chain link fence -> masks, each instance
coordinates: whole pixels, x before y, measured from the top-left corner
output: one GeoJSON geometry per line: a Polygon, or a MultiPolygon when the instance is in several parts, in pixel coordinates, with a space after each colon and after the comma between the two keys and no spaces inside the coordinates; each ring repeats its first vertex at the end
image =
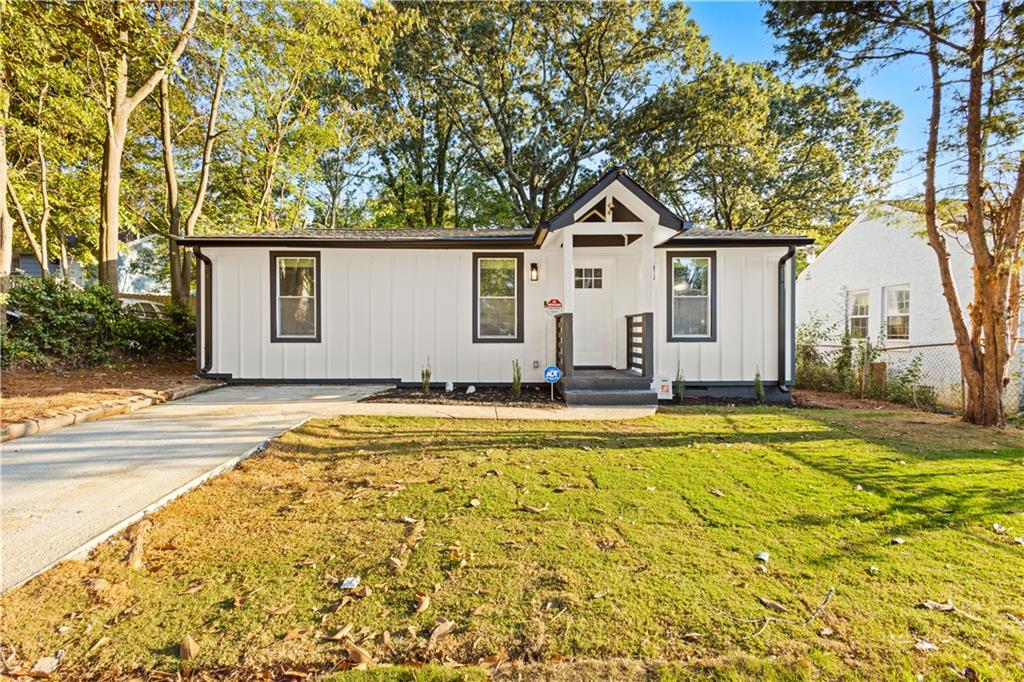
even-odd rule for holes
{"type": "MultiPolygon", "coordinates": [[[[959,411],[964,408],[965,392],[958,353],[954,343],[898,344],[891,342],[884,346],[877,346],[861,341],[853,341],[850,348],[838,342],[803,343],[797,345],[797,385],[828,390],[837,390],[865,397],[885,398],[925,408],[940,408],[959,411]]],[[[1009,381],[1004,390],[1004,405],[1008,413],[1017,413],[1024,409],[1021,399],[1022,383],[1022,369],[1019,354],[1008,369],[1009,381]]]]}

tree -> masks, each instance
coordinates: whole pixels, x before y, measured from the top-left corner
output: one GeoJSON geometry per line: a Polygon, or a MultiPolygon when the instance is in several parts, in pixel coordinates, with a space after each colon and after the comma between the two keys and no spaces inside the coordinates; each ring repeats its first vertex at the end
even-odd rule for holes
{"type": "Polygon", "coordinates": [[[100,189],[99,260],[99,280],[113,289],[117,289],[117,262],[120,232],[120,207],[122,167],[130,117],[137,107],[147,98],[177,61],[186,47],[198,15],[198,0],[191,0],[180,30],[172,37],[164,36],[161,12],[150,7],[128,4],[120,0],[111,2],[91,1],[60,5],[67,18],[91,38],[95,52],[95,64],[100,73],[100,93],[105,110],[106,133],[104,137],[100,189]]]}
{"type": "Polygon", "coordinates": [[[870,64],[879,68],[904,59],[919,59],[928,65],[930,109],[925,155],[924,217],[929,243],[935,253],[966,387],[965,421],[985,425],[1004,424],[1003,390],[1007,382],[1007,365],[1015,350],[1020,322],[1022,222],[1024,198],[1024,96],[1024,8],[1019,3],[978,1],[937,5],[930,2],[784,3],[771,6],[766,22],[784,41],[788,60],[799,67],[824,69],[830,73],[870,64]],[[965,210],[942,222],[938,211],[940,192],[936,186],[936,163],[941,150],[952,150],[965,164],[965,172],[956,190],[966,200],[965,210]],[[965,314],[949,263],[946,232],[962,233],[970,243],[973,259],[974,294],[965,314]]]}
{"type": "Polygon", "coordinates": [[[809,233],[829,238],[834,227],[852,218],[861,202],[882,193],[900,154],[894,142],[901,114],[893,104],[860,98],[849,83],[834,80],[822,85],[788,83],[763,64],[739,64],[713,56],[695,78],[671,80],[639,109],[614,146],[615,155],[629,166],[646,186],[668,202],[681,216],[726,230],[762,228],[809,233]]]}
{"type": "Polygon", "coordinates": [[[476,166],[514,203],[521,225],[532,229],[549,216],[576,187],[582,168],[606,152],[618,128],[644,96],[660,73],[686,71],[703,60],[706,45],[682,4],[664,5],[656,0],[628,3],[420,3],[428,40],[443,57],[429,75],[457,130],[471,149],[476,166]]]}
{"type": "MultiPolygon", "coordinates": [[[[168,74],[161,79],[159,90],[159,103],[161,115],[161,136],[166,187],[168,232],[170,236],[192,235],[201,215],[207,191],[215,141],[218,135],[217,122],[226,74],[226,47],[222,46],[216,62],[213,91],[209,98],[209,112],[206,117],[199,169],[199,177],[192,204],[182,230],[178,178],[174,155],[174,134],[172,128],[170,86],[168,74]]],[[[191,279],[191,260],[188,253],[181,254],[176,243],[170,239],[168,246],[172,299],[182,304],[188,296],[191,279]]]]}

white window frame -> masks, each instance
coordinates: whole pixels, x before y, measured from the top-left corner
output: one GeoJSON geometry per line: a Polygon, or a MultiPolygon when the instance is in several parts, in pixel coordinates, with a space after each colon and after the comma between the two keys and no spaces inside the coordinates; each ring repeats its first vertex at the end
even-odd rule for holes
{"type": "Polygon", "coordinates": [[[851,338],[868,338],[870,334],[870,290],[864,289],[849,292],[849,303],[847,313],[847,330],[850,334],[851,338]],[[853,328],[853,320],[864,320],[865,324],[865,329],[864,336],[854,336],[852,332],[853,328]],[[858,296],[864,296],[865,300],[865,309],[863,313],[858,314],[854,314],[854,310],[856,305],[855,301],[858,296]]]}
{"type": "Polygon", "coordinates": [[[883,288],[883,321],[885,333],[885,339],[894,341],[907,342],[910,340],[911,327],[911,318],[912,302],[909,284],[887,286],[883,288]],[[901,291],[906,291],[908,300],[906,313],[890,311],[890,294],[894,294],[901,291]],[[889,320],[894,317],[906,317],[907,323],[906,322],[907,336],[891,336],[889,333],[889,320]]]}

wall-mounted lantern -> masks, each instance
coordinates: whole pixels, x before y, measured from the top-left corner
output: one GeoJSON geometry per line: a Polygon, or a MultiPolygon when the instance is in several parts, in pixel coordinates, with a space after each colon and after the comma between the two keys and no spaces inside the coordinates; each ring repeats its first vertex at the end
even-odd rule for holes
{"type": "Polygon", "coordinates": [[[535,282],[539,281],[539,268],[537,263],[530,263],[530,271],[529,278],[531,282],[535,282]]]}

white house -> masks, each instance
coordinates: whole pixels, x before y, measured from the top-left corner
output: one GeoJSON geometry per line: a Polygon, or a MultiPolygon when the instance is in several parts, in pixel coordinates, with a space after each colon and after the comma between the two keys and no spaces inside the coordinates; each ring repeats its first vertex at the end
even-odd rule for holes
{"type": "Polygon", "coordinates": [[[689,393],[728,396],[752,396],[754,376],[759,373],[772,400],[788,400],[793,376],[795,325],[794,251],[810,239],[769,233],[722,231],[688,226],[619,169],[612,169],[564,210],[534,231],[518,229],[320,230],[181,237],[179,242],[193,247],[201,264],[197,322],[197,361],[201,375],[237,382],[293,382],[324,383],[387,382],[419,384],[421,369],[429,363],[434,381],[481,385],[510,383],[514,359],[523,367],[523,382],[542,382],[544,366],[555,363],[563,370],[566,401],[573,403],[655,402],[657,396],[670,397],[670,381],[681,371],[689,393]]]}
{"type": "MultiPolygon", "coordinates": [[[[943,295],[936,256],[928,243],[922,216],[890,205],[877,205],[863,212],[799,274],[796,285],[798,322],[804,324],[815,318],[835,327],[838,333],[848,329],[852,337],[870,339],[889,349],[884,359],[897,369],[915,356],[920,357],[924,382],[937,390],[941,401],[954,405],[960,401],[960,368],[949,311],[943,295]]],[[[948,235],[951,268],[961,303],[965,306],[973,297],[972,257],[965,239],[958,242],[955,235],[948,235]]],[[[1019,388],[1006,398],[1015,403],[1019,388]]],[[[1019,377],[1012,385],[1019,386],[1019,377]]]]}

